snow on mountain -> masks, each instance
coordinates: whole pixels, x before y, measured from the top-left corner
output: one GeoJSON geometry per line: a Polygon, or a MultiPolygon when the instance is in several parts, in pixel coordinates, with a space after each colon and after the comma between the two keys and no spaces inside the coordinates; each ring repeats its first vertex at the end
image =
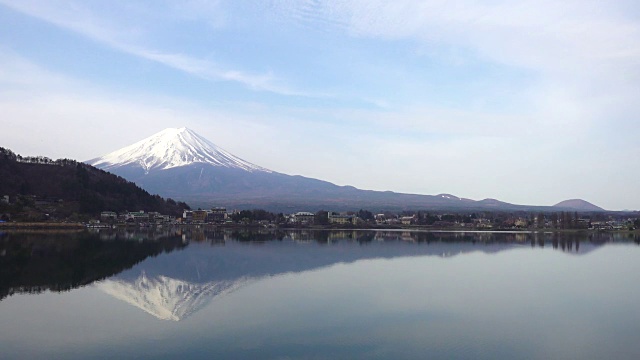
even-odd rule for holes
{"type": "Polygon", "coordinates": [[[115,278],[102,281],[96,284],[98,289],[116,298],[132,305],[162,320],[180,321],[199,310],[203,308],[215,298],[228,294],[253,281],[248,278],[241,278],[234,281],[223,280],[205,283],[193,283],[164,276],[148,277],[143,271],[139,277],[132,281],[115,278]]]}
{"type": "Polygon", "coordinates": [[[164,170],[192,164],[209,164],[215,166],[240,169],[251,172],[271,172],[271,171],[243,160],[224,150],[188,128],[169,128],[164,130],[138,142],[98,158],[90,160],[87,163],[107,171],[126,165],[139,165],[147,173],[151,170],[164,170]]]}
{"type": "Polygon", "coordinates": [[[440,194],[436,196],[444,199],[453,200],[462,200],[462,199],[456,196],[449,194],[440,194]]]}
{"type": "Polygon", "coordinates": [[[195,207],[224,206],[230,208],[260,208],[276,212],[315,211],[329,208],[335,211],[364,209],[395,210],[420,209],[464,210],[483,209],[526,210],[536,206],[517,205],[490,199],[479,201],[459,197],[446,193],[435,195],[409,194],[363,190],[350,186],[339,186],[330,182],[301,176],[293,176],[272,171],[241,159],[224,150],[187,128],[169,128],[136,143],[98,158],[87,161],[88,164],[115,174],[135,183],[150,193],[186,202],[195,207]]]}

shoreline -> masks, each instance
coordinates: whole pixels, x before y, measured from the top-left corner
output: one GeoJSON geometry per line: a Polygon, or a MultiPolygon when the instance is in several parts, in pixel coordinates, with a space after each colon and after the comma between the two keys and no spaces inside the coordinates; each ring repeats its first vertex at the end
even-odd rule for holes
{"type": "MultiPolygon", "coordinates": [[[[275,231],[280,230],[297,231],[343,231],[347,230],[360,231],[400,231],[423,232],[458,232],[481,233],[617,233],[640,234],[640,229],[631,230],[625,229],[613,229],[609,230],[589,229],[494,229],[437,227],[419,226],[401,227],[403,226],[370,226],[366,227],[350,226],[330,226],[284,227],[266,227],[259,225],[240,225],[235,224],[231,225],[221,224],[159,224],[160,228],[171,227],[198,228],[240,230],[270,230],[275,231]]],[[[119,224],[104,226],[89,227],[88,224],[78,223],[48,222],[5,222],[0,224],[0,230],[40,229],[47,230],[53,230],[57,229],[64,230],[80,230],[84,229],[107,230],[131,229],[146,230],[153,230],[159,228],[157,225],[146,226],[119,224]]]]}
{"type": "Polygon", "coordinates": [[[66,229],[73,230],[84,229],[87,227],[81,223],[68,223],[46,222],[6,222],[4,223],[0,223],[0,230],[5,229],[66,229]]]}

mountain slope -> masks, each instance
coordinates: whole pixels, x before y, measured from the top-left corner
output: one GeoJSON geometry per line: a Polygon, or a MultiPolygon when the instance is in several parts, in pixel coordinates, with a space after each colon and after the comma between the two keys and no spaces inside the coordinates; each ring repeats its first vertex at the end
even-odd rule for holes
{"type": "Polygon", "coordinates": [[[122,178],[86,164],[66,159],[54,161],[44,157],[24,158],[4,148],[0,148],[0,194],[10,196],[13,200],[18,195],[34,195],[42,199],[64,200],[68,206],[58,208],[62,213],[55,214],[60,217],[68,216],[75,212],[94,215],[107,210],[120,212],[126,210],[137,210],[156,211],[166,214],[179,215],[187,205],[170,200],[163,199],[159,196],[150,194],[136,185],[122,178]]]}
{"type": "Polygon", "coordinates": [[[328,210],[343,211],[364,208],[376,211],[389,210],[394,211],[416,209],[451,210],[552,210],[552,208],[514,205],[490,199],[479,201],[461,198],[449,194],[431,195],[422,195],[363,190],[348,186],[339,186],[326,181],[274,172],[236,157],[187,128],[164,130],[139,142],[101,157],[87,161],[92,165],[112,172],[136,183],[148,191],[188,202],[195,207],[226,206],[232,208],[261,208],[282,212],[328,210]]]}
{"type": "Polygon", "coordinates": [[[189,129],[183,127],[178,129],[169,128],[138,142],[98,158],[89,160],[88,163],[104,170],[110,171],[116,168],[129,165],[139,166],[146,172],[159,169],[163,170],[198,163],[229,168],[240,169],[251,172],[255,171],[270,172],[270,171],[241,159],[227,152],[189,129]]]}

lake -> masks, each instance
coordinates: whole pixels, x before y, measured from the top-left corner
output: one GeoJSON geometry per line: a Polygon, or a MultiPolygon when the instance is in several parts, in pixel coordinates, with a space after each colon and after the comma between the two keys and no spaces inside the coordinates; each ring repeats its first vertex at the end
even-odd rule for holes
{"type": "Polygon", "coordinates": [[[640,359],[640,239],[637,235],[604,233],[564,234],[367,231],[283,231],[275,232],[219,231],[191,228],[158,231],[103,232],[13,232],[0,234],[0,359],[170,358],[271,359],[640,359]]]}

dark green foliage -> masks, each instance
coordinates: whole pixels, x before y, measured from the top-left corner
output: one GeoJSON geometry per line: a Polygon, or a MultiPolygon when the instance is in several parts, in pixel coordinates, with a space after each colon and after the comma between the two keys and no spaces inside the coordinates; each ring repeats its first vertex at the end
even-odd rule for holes
{"type": "Polygon", "coordinates": [[[375,219],[375,218],[372,212],[365,210],[361,209],[357,212],[357,216],[361,219],[365,221],[374,221],[375,219]]]}
{"type": "Polygon", "coordinates": [[[278,215],[261,209],[255,209],[253,210],[243,210],[239,212],[232,215],[231,217],[234,222],[242,222],[265,221],[278,221],[278,215]]]}
{"type": "Polygon", "coordinates": [[[314,223],[318,225],[327,225],[329,224],[328,213],[327,211],[323,211],[321,210],[316,213],[314,217],[314,223]]]}
{"type": "Polygon", "coordinates": [[[432,225],[437,221],[439,221],[439,218],[436,216],[435,215],[427,214],[424,219],[424,224],[428,225],[432,225]]]}
{"type": "Polygon", "coordinates": [[[120,177],[83,163],[67,159],[63,159],[54,161],[43,157],[22,157],[4,148],[0,149],[0,195],[7,195],[17,199],[17,195],[34,196],[38,199],[53,203],[66,203],[67,207],[59,206],[61,215],[68,216],[75,212],[90,215],[96,215],[103,211],[113,211],[118,212],[143,210],[148,211],[156,211],[164,214],[177,216],[181,214],[184,209],[190,209],[185,203],[172,200],[164,200],[159,196],[150,194],[133,183],[120,177]]]}
{"type": "Polygon", "coordinates": [[[441,216],[441,220],[443,221],[450,222],[454,222],[457,220],[457,216],[453,214],[445,214],[441,216]]]}

